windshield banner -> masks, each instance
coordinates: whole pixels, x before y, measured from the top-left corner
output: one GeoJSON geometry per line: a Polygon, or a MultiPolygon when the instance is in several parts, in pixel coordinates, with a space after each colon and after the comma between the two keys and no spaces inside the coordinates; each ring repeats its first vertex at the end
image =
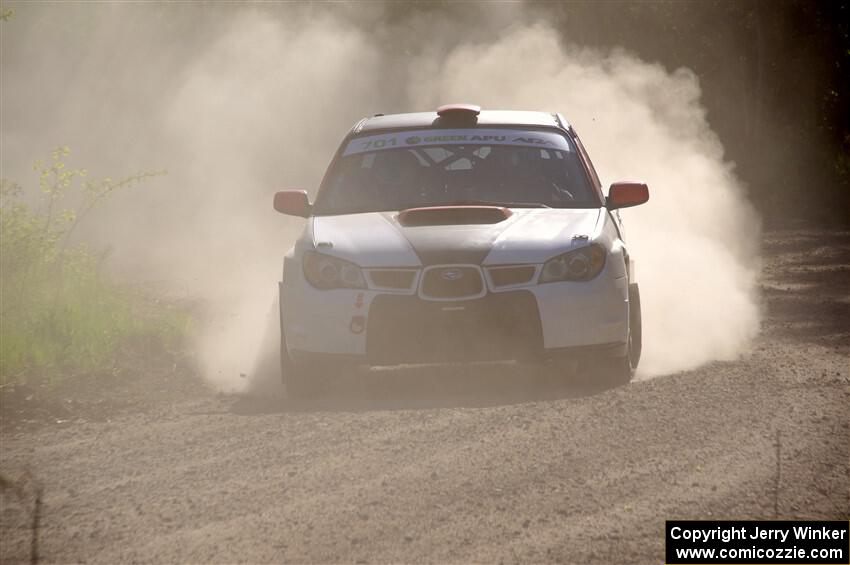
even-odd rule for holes
{"type": "Polygon", "coordinates": [[[391,149],[452,145],[506,145],[532,147],[570,151],[570,145],[564,136],[558,133],[535,130],[503,129],[479,128],[475,129],[447,129],[405,130],[355,138],[350,141],[343,152],[343,156],[375,151],[391,149]]]}

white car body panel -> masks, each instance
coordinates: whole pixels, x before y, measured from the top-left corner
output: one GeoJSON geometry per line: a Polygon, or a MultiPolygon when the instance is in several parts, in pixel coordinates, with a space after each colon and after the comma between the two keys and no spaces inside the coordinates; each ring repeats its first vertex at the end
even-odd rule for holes
{"type": "MultiPolygon", "coordinates": [[[[628,287],[629,283],[623,255],[624,247],[613,220],[605,209],[524,209],[512,209],[513,214],[503,225],[483,263],[488,293],[495,293],[523,289],[533,293],[537,303],[545,350],[625,342],[628,335],[628,287]],[[545,260],[592,242],[602,244],[608,251],[605,268],[594,280],[580,282],[536,283],[545,260]],[[503,288],[493,288],[486,266],[532,264],[538,269],[530,282],[503,288]]],[[[372,289],[344,289],[320,290],[311,286],[304,277],[300,262],[304,249],[312,249],[356,263],[363,267],[423,267],[412,245],[382,212],[311,218],[296,248],[287,256],[284,279],[281,289],[283,322],[290,352],[351,355],[366,358],[366,331],[354,333],[351,328],[353,317],[368,319],[371,304],[376,296],[389,293],[410,294],[417,291],[391,291],[372,289]]],[[[458,237],[477,226],[425,226],[419,230],[452,230],[458,237]]]]}
{"type": "Polygon", "coordinates": [[[364,213],[312,218],[312,235],[315,245],[331,243],[332,247],[322,248],[321,252],[354,262],[362,267],[393,267],[420,266],[421,263],[410,243],[380,212],[364,213]]]}
{"type": "Polygon", "coordinates": [[[515,219],[502,231],[484,262],[487,265],[494,265],[518,263],[541,263],[574,247],[587,244],[587,240],[572,240],[576,236],[585,236],[589,239],[593,239],[600,217],[606,211],[599,209],[558,209],[533,208],[513,210],[515,219]]]}
{"type": "MultiPolygon", "coordinates": [[[[559,254],[587,243],[587,239],[595,239],[603,222],[604,209],[567,209],[521,208],[512,210],[512,216],[498,226],[499,233],[484,261],[483,265],[495,265],[529,263],[541,263],[559,254]],[[588,236],[583,240],[573,241],[575,236],[588,236]]],[[[311,219],[313,244],[320,248],[330,242],[333,247],[323,247],[321,252],[357,263],[362,267],[402,267],[423,265],[412,245],[382,212],[316,217],[311,219]]],[[[468,237],[470,233],[482,229],[478,226],[438,226],[441,231],[457,232],[457,238],[468,237]]]]}

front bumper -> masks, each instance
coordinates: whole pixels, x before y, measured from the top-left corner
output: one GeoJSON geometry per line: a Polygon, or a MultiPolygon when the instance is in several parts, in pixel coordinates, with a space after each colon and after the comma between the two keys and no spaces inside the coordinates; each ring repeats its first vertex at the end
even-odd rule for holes
{"type": "Polygon", "coordinates": [[[289,352],[294,358],[334,355],[365,364],[380,365],[400,363],[539,359],[592,351],[601,354],[620,355],[628,336],[628,278],[612,277],[607,268],[593,281],[535,284],[519,289],[496,291],[490,289],[481,297],[469,300],[439,301],[425,299],[414,293],[396,293],[365,289],[317,290],[307,283],[299,268],[287,269],[281,286],[281,317],[289,352]]]}

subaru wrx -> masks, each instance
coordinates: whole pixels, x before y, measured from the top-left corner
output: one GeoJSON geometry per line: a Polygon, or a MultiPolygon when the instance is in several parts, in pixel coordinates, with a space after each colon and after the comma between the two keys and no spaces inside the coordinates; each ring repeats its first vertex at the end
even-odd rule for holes
{"type": "Polygon", "coordinates": [[[342,141],[311,204],[306,191],[287,190],[275,193],[274,206],[281,213],[308,218],[302,234],[285,256],[280,291],[281,367],[283,382],[291,395],[308,391],[332,367],[505,360],[532,361],[575,359],[583,373],[613,385],[630,381],[641,356],[641,323],[639,289],[619,210],[648,201],[648,187],[640,182],[615,182],[605,195],[596,171],[573,127],[560,114],[524,111],[484,111],[470,104],[451,104],[432,112],[379,115],[360,120],[342,141]]]}

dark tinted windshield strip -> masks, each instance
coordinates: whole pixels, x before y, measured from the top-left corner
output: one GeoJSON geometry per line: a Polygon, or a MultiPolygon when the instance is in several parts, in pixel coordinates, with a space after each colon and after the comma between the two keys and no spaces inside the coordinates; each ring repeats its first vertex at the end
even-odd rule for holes
{"type": "Polygon", "coordinates": [[[554,149],[570,152],[572,148],[567,139],[558,132],[535,130],[482,128],[466,128],[437,130],[433,129],[392,131],[376,135],[362,136],[350,139],[341,156],[392,149],[419,147],[433,145],[505,145],[554,149]]]}

